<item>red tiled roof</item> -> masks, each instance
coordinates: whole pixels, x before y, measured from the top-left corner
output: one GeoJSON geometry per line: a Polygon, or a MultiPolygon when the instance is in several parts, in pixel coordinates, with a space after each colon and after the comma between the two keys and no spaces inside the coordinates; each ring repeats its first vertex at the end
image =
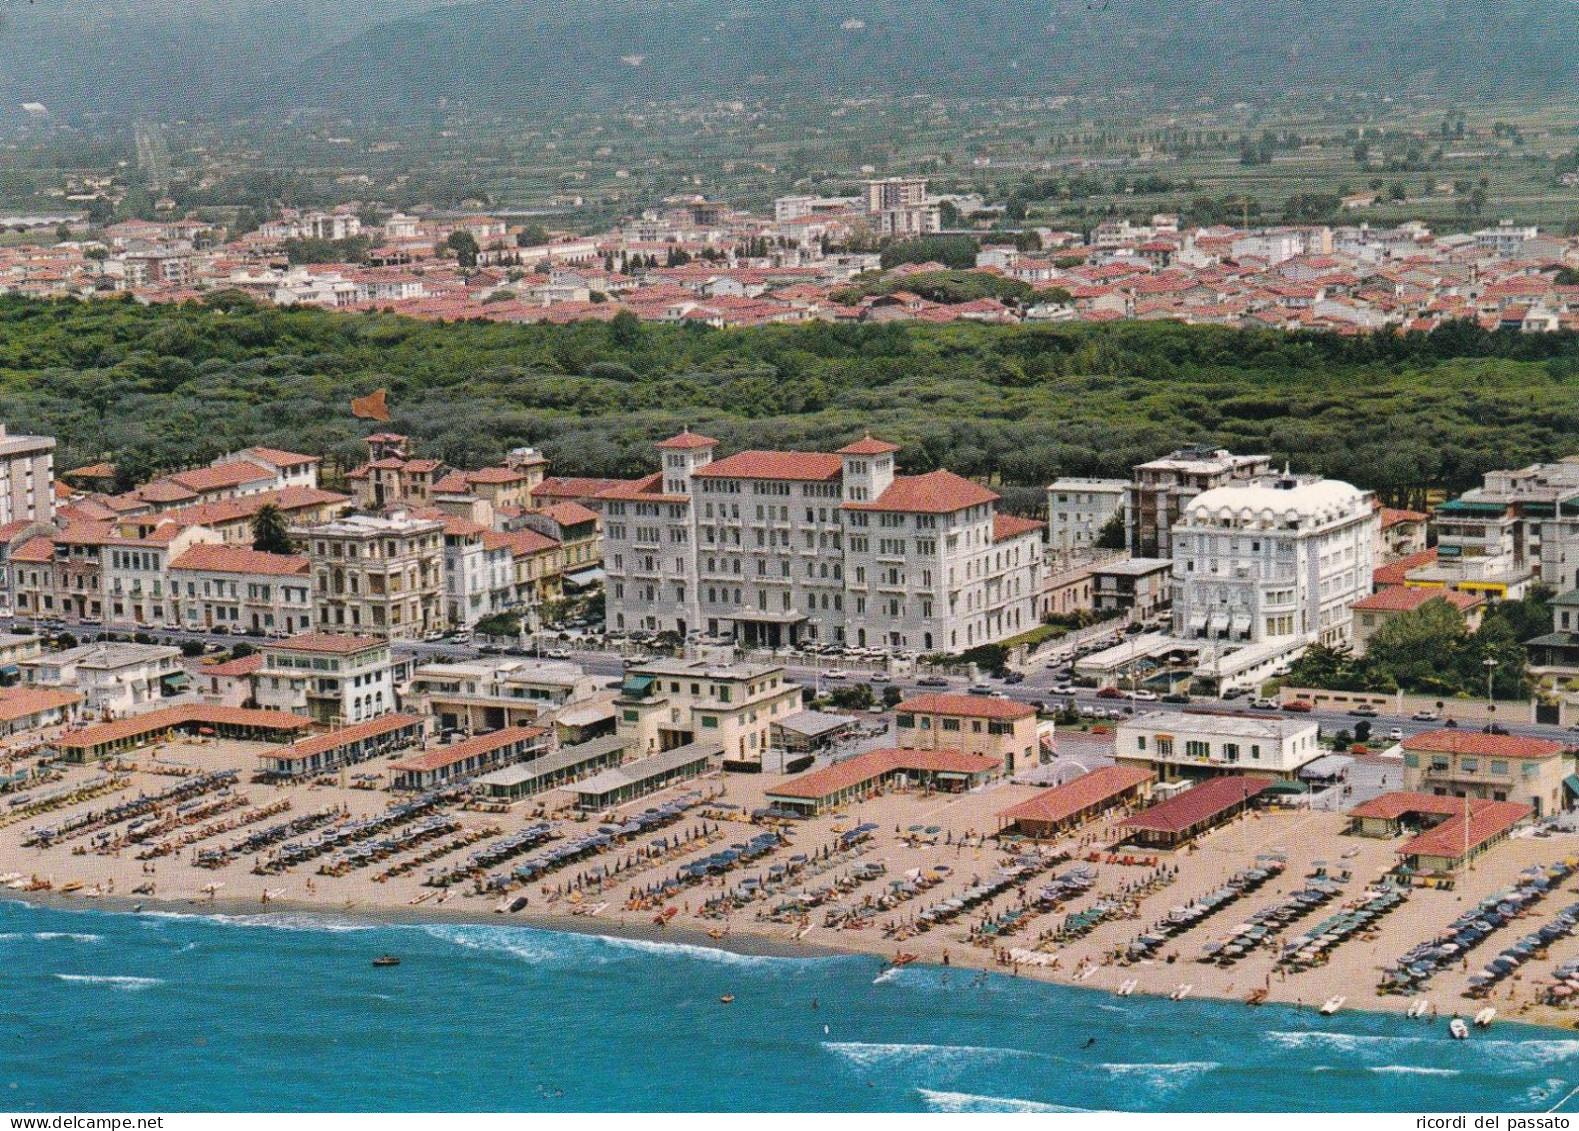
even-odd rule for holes
{"type": "Polygon", "coordinates": [[[899,445],[873,438],[868,432],[862,439],[838,449],[838,455],[872,456],[885,454],[900,451],[899,445]]]}
{"type": "MultiPolygon", "coordinates": [[[[1449,815],[1463,811],[1465,799],[1405,791],[1394,791],[1377,796],[1354,807],[1348,812],[1351,817],[1396,820],[1409,813],[1449,815]]],[[[1482,804],[1478,801],[1471,800],[1471,805],[1482,804]]]]}
{"type": "Polygon", "coordinates": [[[1544,759],[1559,755],[1565,748],[1561,742],[1515,735],[1499,735],[1464,729],[1439,729],[1414,735],[1403,740],[1403,749],[1436,753],[1482,756],[1504,758],[1544,759]]]}
{"type": "Polygon", "coordinates": [[[987,773],[1001,765],[1000,759],[948,750],[913,750],[886,748],[871,751],[780,784],[768,790],[769,796],[785,796],[817,800],[858,785],[877,781],[887,775],[898,771],[943,772],[972,774],[987,773]]]}
{"type": "Polygon", "coordinates": [[[1408,522],[1426,522],[1429,516],[1424,513],[1411,510],[1382,507],[1380,511],[1381,528],[1385,530],[1393,526],[1408,522]]]}
{"type": "Polygon", "coordinates": [[[398,771],[418,771],[439,769],[478,754],[484,754],[520,740],[546,734],[546,729],[538,727],[508,727],[471,738],[451,746],[435,748],[410,759],[395,764],[392,768],[398,771]]]}
{"type": "Polygon", "coordinates": [[[647,476],[635,480],[615,481],[615,485],[598,493],[597,498],[616,500],[631,500],[685,503],[690,501],[685,495],[664,495],[660,489],[663,476],[661,472],[655,472],[647,476]]]}
{"type": "Polygon", "coordinates": [[[1040,521],[1007,515],[994,515],[993,534],[994,541],[1001,541],[1041,530],[1043,525],[1040,521]]]}
{"type": "Polygon", "coordinates": [[[203,665],[196,673],[200,676],[216,676],[230,678],[236,678],[252,674],[261,668],[264,658],[262,653],[256,652],[249,655],[220,662],[203,665]]]}
{"type": "Polygon", "coordinates": [[[1034,716],[1037,709],[1026,703],[986,696],[928,693],[899,703],[894,710],[905,712],[978,718],[1017,719],[1034,716]]]}
{"type": "Polygon", "coordinates": [[[167,476],[168,480],[196,492],[218,490],[273,479],[276,473],[248,460],[237,460],[209,467],[180,472],[167,476]]]}
{"type": "Polygon", "coordinates": [[[879,511],[896,511],[914,513],[951,513],[968,507],[995,502],[1000,496],[986,488],[947,470],[940,469],[923,475],[915,476],[896,476],[891,485],[875,501],[844,503],[845,509],[879,511]]]}
{"type": "Polygon", "coordinates": [[[1378,589],[1387,586],[1404,584],[1407,574],[1413,570],[1435,565],[1438,559],[1438,552],[1434,547],[1378,568],[1373,573],[1373,583],[1378,589]]]}
{"type": "Polygon", "coordinates": [[[1473,808],[1467,819],[1460,812],[1402,845],[1397,850],[1401,856],[1432,856],[1456,859],[1509,831],[1534,811],[1528,806],[1514,802],[1483,801],[1473,808]]]}
{"type": "Polygon", "coordinates": [[[576,502],[566,502],[542,508],[542,513],[561,526],[568,526],[598,521],[597,513],[576,502]]]}
{"type": "Polygon", "coordinates": [[[749,449],[715,461],[694,472],[696,478],[737,478],[770,480],[822,481],[837,478],[843,471],[843,461],[837,455],[815,452],[756,451],[749,449]]]}
{"type": "Polygon", "coordinates": [[[1225,812],[1232,807],[1258,795],[1273,784],[1273,777],[1223,775],[1207,779],[1187,791],[1122,821],[1122,827],[1162,832],[1180,833],[1225,812]]]}
{"type": "Polygon", "coordinates": [[[560,498],[571,499],[596,497],[602,493],[633,481],[601,478],[548,477],[531,490],[533,498],[560,498]]]}
{"type": "Polygon", "coordinates": [[[693,433],[688,430],[660,442],[656,446],[662,449],[696,449],[715,446],[719,441],[698,433],[693,433]]]}
{"type": "Polygon", "coordinates": [[[1416,610],[1431,600],[1441,599],[1461,610],[1467,610],[1483,603],[1483,598],[1477,595],[1454,590],[1422,588],[1394,585],[1383,589],[1355,603],[1353,609],[1360,612],[1408,612],[1416,610]]]}
{"type": "Polygon", "coordinates": [[[47,563],[53,560],[54,543],[52,539],[42,536],[35,536],[10,553],[10,561],[17,562],[47,563]]]}
{"type": "Polygon", "coordinates": [[[64,748],[87,748],[139,735],[152,734],[184,725],[198,724],[219,725],[288,731],[302,731],[312,727],[312,720],[308,717],[278,711],[227,707],[196,703],[188,703],[70,731],[60,737],[59,745],[64,748]]]}
{"type": "Polygon", "coordinates": [[[1053,823],[1068,819],[1084,810],[1155,779],[1154,771],[1132,766],[1113,765],[1099,768],[1062,785],[1042,792],[1019,804],[1003,811],[998,815],[1007,822],[1022,820],[1053,823]]]}
{"type": "Polygon", "coordinates": [[[322,462],[321,457],[313,456],[260,446],[255,446],[245,450],[245,454],[258,457],[277,467],[291,467],[322,462]]]}
{"type": "Polygon", "coordinates": [[[557,540],[533,530],[524,528],[504,535],[513,556],[524,556],[551,550],[562,545],[557,540]]]}
{"type": "Polygon", "coordinates": [[[322,652],[345,655],[383,644],[383,640],[372,637],[314,632],[307,632],[273,642],[267,647],[303,651],[322,652]]]}
{"type": "Polygon", "coordinates": [[[297,741],[287,746],[261,753],[258,757],[279,758],[303,757],[334,750],[346,744],[390,733],[414,724],[421,724],[425,721],[421,715],[391,713],[297,741]]]}
{"type": "Polygon", "coordinates": [[[11,722],[39,713],[73,705],[82,702],[83,696],[77,692],[43,688],[15,687],[0,692],[0,721],[11,722]]]}
{"type": "Polygon", "coordinates": [[[310,568],[308,558],[298,555],[285,555],[258,551],[242,547],[217,544],[199,544],[191,547],[170,563],[170,568],[253,575],[286,576],[306,575],[310,568]]]}

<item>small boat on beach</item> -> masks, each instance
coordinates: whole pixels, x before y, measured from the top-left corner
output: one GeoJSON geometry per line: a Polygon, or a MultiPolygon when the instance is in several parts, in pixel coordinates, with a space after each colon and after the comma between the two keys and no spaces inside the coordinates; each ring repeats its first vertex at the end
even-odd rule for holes
{"type": "Polygon", "coordinates": [[[1269,995],[1269,991],[1265,988],[1258,987],[1250,992],[1245,999],[1247,1005],[1255,1006],[1263,1004],[1269,995]]]}
{"type": "Polygon", "coordinates": [[[371,965],[374,967],[394,967],[401,965],[401,959],[393,955],[385,954],[372,960],[371,965]]]}
{"type": "Polygon", "coordinates": [[[1466,1040],[1469,1034],[1469,1028],[1461,1017],[1454,1016],[1449,1023],[1449,1031],[1452,1038],[1456,1040],[1466,1040]]]}
{"type": "Polygon", "coordinates": [[[670,906],[664,909],[654,916],[654,923],[662,927],[667,925],[678,913],[678,908],[670,906]]]}
{"type": "Polygon", "coordinates": [[[1134,992],[1138,985],[1138,979],[1131,978],[1124,981],[1120,984],[1115,992],[1116,996],[1123,997],[1130,996],[1134,992]]]}
{"type": "Polygon", "coordinates": [[[1422,996],[1411,1003],[1405,1015],[1412,1019],[1418,1019],[1427,1015],[1431,1008],[1429,1000],[1422,996]]]}
{"type": "Polygon", "coordinates": [[[1346,1000],[1346,997],[1342,995],[1334,995],[1325,1001],[1320,1008],[1320,1014],[1329,1016],[1336,1013],[1342,1007],[1346,1000]]]}
{"type": "Polygon", "coordinates": [[[1170,992],[1169,996],[1171,1000],[1178,1001],[1184,1000],[1193,991],[1193,984],[1189,983],[1184,983],[1177,986],[1170,992]]]}
{"type": "Polygon", "coordinates": [[[85,886],[85,882],[78,880],[73,880],[64,884],[58,889],[61,894],[70,894],[80,890],[85,886]]]}
{"type": "Polygon", "coordinates": [[[1480,1010],[1475,1016],[1472,1023],[1477,1027],[1482,1028],[1489,1028],[1497,1012],[1495,1008],[1489,1006],[1480,1010]]]}

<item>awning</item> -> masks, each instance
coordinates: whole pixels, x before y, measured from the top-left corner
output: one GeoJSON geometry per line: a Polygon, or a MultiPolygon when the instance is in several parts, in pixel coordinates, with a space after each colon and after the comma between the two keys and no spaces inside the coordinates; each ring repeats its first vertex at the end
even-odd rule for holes
{"type": "Polygon", "coordinates": [[[645,696],[650,690],[655,682],[654,677],[637,675],[628,677],[622,682],[620,690],[622,695],[639,698],[645,696]]]}
{"type": "Polygon", "coordinates": [[[20,667],[16,664],[6,664],[0,667],[0,676],[16,675],[20,674],[20,667]]]}
{"type": "Polygon", "coordinates": [[[591,568],[563,574],[563,583],[571,588],[580,589],[603,583],[607,573],[600,567],[591,568]]]}
{"type": "Polygon", "coordinates": [[[1568,775],[1564,780],[1564,785],[1568,792],[1576,797],[1579,797],[1579,775],[1568,775]]]}
{"type": "Polygon", "coordinates": [[[178,688],[187,686],[191,683],[189,675],[185,672],[172,672],[161,677],[162,682],[168,687],[178,688]]]}

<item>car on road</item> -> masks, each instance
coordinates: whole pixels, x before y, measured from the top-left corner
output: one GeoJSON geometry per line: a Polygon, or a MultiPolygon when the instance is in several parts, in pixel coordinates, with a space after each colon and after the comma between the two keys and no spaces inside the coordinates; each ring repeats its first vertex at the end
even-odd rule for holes
{"type": "Polygon", "coordinates": [[[1398,727],[1394,727],[1389,730],[1388,735],[1389,741],[1401,742],[1404,736],[1402,729],[1398,727]]]}
{"type": "Polygon", "coordinates": [[[1146,689],[1137,689],[1131,693],[1131,697],[1137,701],[1154,702],[1160,698],[1157,693],[1146,689]]]}
{"type": "Polygon", "coordinates": [[[848,672],[841,669],[832,669],[823,673],[823,677],[830,680],[844,680],[848,678],[848,672]]]}
{"type": "Polygon", "coordinates": [[[1510,733],[1508,729],[1500,724],[1493,723],[1482,728],[1482,733],[1505,736],[1510,733]]]}
{"type": "Polygon", "coordinates": [[[1413,721],[1424,722],[1437,722],[1438,716],[1435,711],[1428,709],[1424,709],[1414,713],[1410,716],[1413,721]]]}
{"type": "Polygon", "coordinates": [[[1351,709],[1347,712],[1350,716],[1362,718],[1373,718],[1378,717],[1379,713],[1375,708],[1367,706],[1360,706],[1351,709]]]}
{"type": "Polygon", "coordinates": [[[1009,671],[1003,678],[1003,682],[1010,685],[1021,683],[1025,678],[1023,674],[1017,671],[1009,671]]]}
{"type": "Polygon", "coordinates": [[[887,681],[890,677],[888,671],[877,670],[870,673],[868,678],[870,682],[877,683],[887,681]]]}
{"type": "Polygon", "coordinates": [[[945,677],[933,675],[917,679],[917,685],[923,687],[945,687],[949,686],[949,682],[945,677]]]}
{"type": "Polygon", "coordinates": [[[1170,693],[1165,695],[1161,696],[1160,701],[1165,703],[1174,704],[1188,704],[1192,702],[1191,696],[1183,693],[1170,693]]]}
{"type": "Polygon", "coordinates": [[[1111,686],[1100,688],[1095,695],[1099,698],[1106,699],[1118,699],[1123,697],[1123,693],[1117,687],[1111,686]]]}
{"type": "Polygon", "coordinates": [[[1313,709],[1313,704],[1307,700],[1296,699],[1282,704],[1281,710],[1285,712],[1300,713],[1310,713],[1313,709]]]}
{"type": "Polygon", "coordinates": [[[1249,706],[1254,709],[1263,710],[1274,710],[1278,709],[1278,703],[1273,699],[1261,697],[1251,699],[1249,706]]]}
{"type": "MultiPolygon", "coordinates": [[[[1051,686],[1050,691],[1056,694],[1064,694],[1069,695],[1074,694],[1075,690],[1074,686],[1067,682],[1056,682],[1051,686]]],[[[1579,729],[1578,725],[1573,729],[1579,729]]]]}
{"type": "Polygon", "coordinates": [[[985,696],[993,696],[994,690],[990,685],[982,684],[976,684],[968,688],[968,693],[972,695],[985,696]]]}

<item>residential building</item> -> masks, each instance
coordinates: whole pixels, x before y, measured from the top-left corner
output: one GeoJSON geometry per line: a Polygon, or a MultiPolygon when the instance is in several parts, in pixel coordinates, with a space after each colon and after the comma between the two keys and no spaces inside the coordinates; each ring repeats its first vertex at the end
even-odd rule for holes
{"type": "Polygon", "coordinates": [[[325,632],[371,633],[385,638],[417,638],[445,627],[445,525],[441,520],[417,518],[400,511],[388,516],[351,515],[303,531],[302,548],[312,562],[316,627],[325,632]]]}
{"type": "Polygon", "coordinates": [[[313,609],[311,566],[306,556],[267,553],[230,545],[195,544],[170,561],[167,572],[169,598],[169,622],[188,629],[205,630],[216,628],[271,636],[296,634],[311,629],[313,609]]]}
{"type": "Polygon", "coordinates": [[[1047,487],[1048,517],[1048,550],[1055,555],[1066,555],[1094,549],[1098,538],[1109,522],[1117,516],[1122,527],[1127,530],[1130,524],[1127,509],[1131,485],[1127,480],[1080,477],[1061,477],[1047,487]]]}
{"type": "Polygon", "coordinates": [[[1551,603],[1553,623],[1552,632],[1526,641],[1527,670],[1537,689],[1536,722],[1569,725],[1579,722],[1579,589],[1573,589],[1554,597],[1551,603]]]}
{"type": "Polygon", "coordinates": [[[1441,586],[1481,594],[1491,601],[1521,597],[1536,575],[1555,588],[1572,588],[1579,580],[1579,457],[1571,456],[1556,462],[1486,473],[1483,485],[1436,507],[1437,564],[1410,573],[1408,584],[1441,586]]]}
{"type": "Polygon", "coordinates": [[[303,714],[324,725],[341,725],[363,721],[396,709],[396,666],[387,640],[375,637],[308,632],[263,645],[263,663],[254,678],[254,697],[261,708],[303,714]]]}
{"type": "Polygon", "coordinates": [[[1432,600],[1443,600],[1463,614],[1468,630],[1473,631],[1479,627],[1485,605],[1484,600],[1477,594],[1454,591],[1397,586],[1389,586],[1354,603],[1351,643],[1356,653],[1366,652],[1372,636],[1386,624],[1399,615],[1417,611],[1432,600]]]}
{"type": "Polygon", "coordinates": [[[1091,568],[1092,608],[1098,612],[1122,612],[1134,619],[1145,619],[1166,606],[1171,598],[1171,575],[1173,563],[1168,559],[1129,557],[1102,563],[1091,568]]]}
{"type": "Polygon", "coordinates": [[[1245,482],[1271,473],[1271,457],[1263,455],[1239,456],[1222,449],[1195,446],[1178,450],[1165,457],[1136,466],[1130,486],[1126,511],[1126,540],[1131,553],[1141,556],[1166,558],[1174,556],[1171,543],[1172,529],[1182,516],[1188,503],[1203,492],[1237,482],[1245,482]]]}
{"type": "Polygon", "coordinates": [[[615,704],[618,734],[628,739],[632,756],[641,757],[702,741],[721,745],[726,764],[759,769],[770,744],[772,724],[798,712],[803,704],[802,687],[787,680],[782,666],[680,659],[662,659],[628,667],[615,704]]]}
{"type": "Polygon", "coordinates": [[[47,522],[54,518],[55,496],[53,458],[55,438],[10,433],[4,424],[0,422],[0,526],[18,521],[47,522]]]}
{"type": "Polygon", "coordinates": [[[925,694],[897,704],[895,737],[900,748],[910,750],[955,750],[996,760],[1009,773],[1026,770],[1041,763],[1041,746],[1036,709],[1029,704],[977,695],[925,694]]]}
{"type": "Polygon", "coordinates": [[[1378,564],[1383,565],[1408,558],[1427,549],[1429,517],[1426,513],[1411,510],[1380,507],[1378,564]]]}
{"type": "Polygon", "coordinates": [[[180,664],[180,650],[174,647],[128,643],[91,643],[18,661],[24,681],[28,686],[75,690],[83,696],[83,711],[112,715],[127,715],[181,691],[190,681],[180,664]]]}
{"type": "Polygon", "coordinates": [[[1369,494],[1341,481],[1286,475],[1216,488],[1194,497],[1173,529],[1173,633],[1177,637],[1253,643],[1292,637],[1334,645],[1349,639],[1353,605],[1370,592],[1375,561],[1378,519],[1369,494]]]}
{"type": "Polygon", "coordinates": [[[404,698],[411,707],[433,717],[440,730],[479,733],[508,726],[527,725],[554,714],[564,705],[591,699],[603,684],[570,662],[510,657],[483,658],[459,662],[438,661],[417,666],[404,698]]]}
{"type": "Polygon", "coordinates": [[[1571,806],[1576,791],[1564,782],[1574,773],[1574,759],[1562,742],[1512,735],[1495,735],[1467,729],[1441,729],[1410,736],[1403,740],[1404,790],[1425,794],[1530,805],[1537,818],[1562,812],[1571,806]]]}
{"type": "Polygon", "coordinates": [[[1292,779],[1302,767],[1323,754],[1319,724],[1302,719],[1273,715],[1245,715],[1196,712],[1146,711],[1118,723],[1115,743],[1115,759],[1120,766],[1134,766],[1154,771],[1159,781],[1198,780],[1224,774],[1250,774],[1292,779]]]}
{"type": "Polygon", "coordinates": [[[715,460],[716,441],[687,431],[660,444],[662,471],[602,493],[608,626],[618,631],[703,631],[770,648],[814,639],[922,652],[957,651],[1023,632],[1034,625],[1041,558],[1040,524],[995,514],[996,493],[943,469],[912,477],[895,473],[896,445],[867,437],[834,453],[746,451],[715,460]]]}

